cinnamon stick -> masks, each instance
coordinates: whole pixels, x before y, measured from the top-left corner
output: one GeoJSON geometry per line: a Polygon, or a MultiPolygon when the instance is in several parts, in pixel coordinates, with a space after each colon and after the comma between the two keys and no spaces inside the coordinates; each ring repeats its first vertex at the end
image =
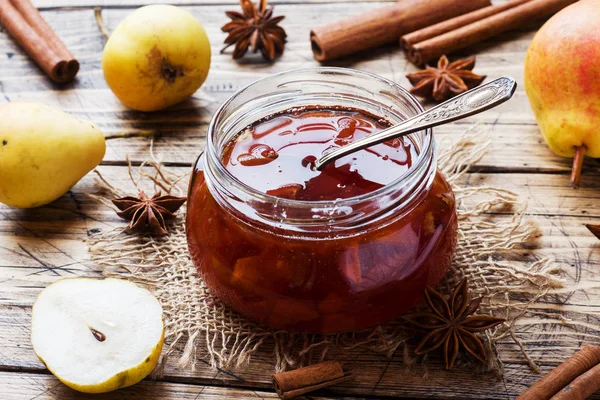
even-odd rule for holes
{"type": "Polygon", "coordinates": [[[584,400],[600,389],[600,364],[599,364],[574,380],[554,396],[550,400],[584,400]]]}
{"type": "Polygon", "coordinates": [[[275,389],[280,398],[284,400],[291,399],[309,392],[329,386],[351,379],[352,377],[351,373],[345,370],[339,362],[333,361],[328,361],[295,370],[274,374],[272,378],[275,389]]]}
{"type": "Polygon", "coordinates": [[[61,83],[71,81],[79,70],[79,63],[68,50],[64,44],[53,31],[29,0],[0,0],[0,23],[13,38],[52,80],[61,83]]]}
{"type": "Polygon", "coordinates": [[[460,16],[452,18],[447,20],[424,28],[407,34],[401,37],[400,42],[402,49],[406,50],[415,44],[451,31],[461,27],[499,13],[503,11],[524,3],[531,0],[512,0],[503,3],[482,8],[460,16]]]}
{"type": "Polygon", "coordinates": [[[315,60],[322,61],[330,60],[397,41],[404,34],[490,5],[490,0],[402,0],[397,3],[340,21],[334,22],[311,30],[310,38],[315,60]]]}
{"type": "Polygon", "coordinates": [[[567,6],[576,2],[578,0],[532,0],[522,4],[443,34],[423,41],[410,46],[407,55],[409,60],[417,65],[422,65],[427,62],[438,58],[443,55],[480,42],[496,35],[518,27],[533,21],[550,16],[567,6]]]}
{"type": "Polygon", "coordinates": [[[600,364],[600,347],[590,345],[586,345],[570,358],[548,373],[517,398],[517,400],[548,400],[576,378],[600,364]]]}

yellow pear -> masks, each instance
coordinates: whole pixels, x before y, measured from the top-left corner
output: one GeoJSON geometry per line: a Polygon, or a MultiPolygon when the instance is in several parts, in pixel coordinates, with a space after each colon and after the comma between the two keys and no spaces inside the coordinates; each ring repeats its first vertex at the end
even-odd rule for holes
{"type": "Polygon", "coordinates": [[[135,384],[147,376],[155,367],[159,360],[164,340],[164,331],[161,305],[151,292],[126,280],[116,279],[71,278],[56,281],[41,292],[32,309],[31,342],[36,355],[59,380],[73,389],[87,393],[104,393],[135,384]]]}
{"type": "Polygon", "coordinates": [[[105,47],[102,60],[104,76],[113,93],[128,107],[142,111],[152,111],[159,110],[183,101],[193,94],[204,82],[209,71],[211,56],[210,43],[202,26],[192,14],[178,7],[169,5],[150,5],[138,9],[125,18],[112,33],[105,47]]]}
{"type": "Polygon", "coordinates": [[[0,106],[0,202],[14,207],[27,208],[42,206],[53,201],[65,193],[101,161],[105,153],[105,140],[101,131],[89,122],[82,121],[62,111],[40,103],[12,102],[0,106]]]}
{"type": "Polygon", "coordinates": [[[545,23],[532,40],[528,50],[525,65],[525,89],[531,104],[542,133],[549,147],[557,154],[564,157],[574,157],[573,172],[570,184],[577,187],[584,156],[600,159],[600,0],[588,0],[578,2],[562,10],[545,23]]]}

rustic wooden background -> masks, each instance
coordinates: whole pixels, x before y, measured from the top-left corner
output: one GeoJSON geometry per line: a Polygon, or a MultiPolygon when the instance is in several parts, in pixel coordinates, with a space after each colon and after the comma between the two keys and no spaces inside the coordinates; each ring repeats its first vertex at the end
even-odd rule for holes
{"type": "MultiPolygon", "coordinates": [[[[523,60],[536,25],[488,41],[467,51],[478,55],[476,71],[492,77],[508,74],[516,78],[520,86],[512,101],[482,115],[435,130],[438,139],[455,139],[475,120],[490,128],[492,141],[488,154],[467,173],[471,184],[485,184],[513,190],[529,203],[529,211],[541,230],[537,248],[520,250],[511,262],[524,263],[551,256],[566,272],[567,286],[532,305],[539,312],[562,312],[564,321],[552,321],[539,317],[520,320],[516,330],[530,356],[546,372],[567,358],[585,343],[599,343],[600,277],[600,242],[587,231],[583,223],[600,223],[600,162],[587,160],[580,190],[568,188],[570,160],[558,158],[544,144],[523,90],[523,60]]],[[[124,0],[36,0],[43,15],[81,62],[81,70],[75,83],[64,86],[53,85],[4,32],[0,32],[0,103],[19,100],[40,101],[60,108],[80,118],[94,121],[106,134],[151,129],[161,132],[155,143],[155,151],[175,171],[186,172],[203,147],[207,123],[218,104],[246,83],[275,72],[318,64],[313,60],[308,39],[309,28],[349,15],[383,6],[385,1],[345,0],[273,0],[277,14],[286,15],[283,25],[289,36],[284,56],[271,66],[252,58],[234,62],[228,54],[219,54],[224,35],[219,28],[226,20],[224,11],[237,8],[236,0],[172,0],[194,14],[204,24],[212,44],[212,68],[206,84],[190,100],[168,110],[146,114],[125,109],[108,89],[101,72],[101,56],[105,40],[95,24],[93,8],[101,5],[106,24],[111,30],[136,7],[156,1],[124,0]]],[[[123,220],[85,195],[97,189],[97,182],[91,174],[54,203],[39,209],[21,210],[0,206],[0,399],[82,399],[87,397],[62,386],[40,363],[31,349],[29,334],[31,306],[40,290],[59,277],[99,276],[98,267],[89,261],[85,239],[93,232],[123,225],[123,220]]],[[[493,374],[482,374],[463,368],[446,373],[434,360],[427,380],[422,369],[407,371],[399,353],[391,359],[361,349],[331,355],[358,372],[358,379],[322,392],[316,398],[449,398],[506,399],[515,397],[539,377],[529,369],[516,344],[509,341],[500,344],[506,374],[501,379],[493,374]]],[[[147,399],[276,398],[269,381],[274,362],[270,354],[262,352],[246,367],[233,370],[212,370],[204,359],[198,359],[195,370],[178,370],[174,364],[167,365],[165,377],[160,382],[145,381],[133,387],[93,399],[147,399]]],[[[331,64],[374,72],[408,86],[405,73],[414,69],[395,45],[336,62],[331,64]]],[[[99,169],[113,183],[127,180],[126,155],[136,164],[147,158],[149,139],[109,140],[106,157],[99,169]]],[[[509,218],[505,211],[489,214],[491,221],[509,218]]]]}

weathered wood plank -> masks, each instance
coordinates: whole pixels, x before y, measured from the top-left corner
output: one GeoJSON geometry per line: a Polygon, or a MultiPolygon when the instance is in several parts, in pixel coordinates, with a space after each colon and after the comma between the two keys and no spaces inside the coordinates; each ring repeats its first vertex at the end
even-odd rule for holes
{"type": "MultiPolygon", "coordinates": [[[[98,6],[107,7],[136,7],[151,4],[163,4],[158,0],[148,0],[144,1],[136,0],[40,0],[33,0],[34,4],[41,9],[56,8],[64,7],[68,9],[75,7],[94,7],[98,6]]],[[[287,4],[307,4],[330,3],[350,3],[367,2],[384,5],[398,1],[399,0],[307,0],[303,1],[295,0],[273,0],[268,3],[272,5],[287,4]]],[[[239,0],[171,0],[169,4],[185,6],[196,5],[208,5],[213,4],[217,5],[228,4],[238,4],[239,0]]],[[[503,2],[507,0],[491,0],[493,4],[503,2]]],[[[352,12],[349,9],[348,13],[352,12]]]]}
{"type": "MultiPolygon", "coordinates": [[[[504,379],[500,379],[493,373],[482,372],[473,365],[464,364],[452,371],[445,371],[441,359],[436,355],[431,356],[425,365],[419,361],[409,366],[405,365],[401,349],[390,359],[364,348],[348,350],[336,350],[328,353],[328,358],[342,362],[355,373],[357,379],[332,388],[327,391],[335,395],[409,397],[426,398],[435,393],[435,398],[462,399],[480,398],[491,399],[501,399],[514,398],[540,377],[530,371],[516,345],[511,342],[502,342],[499,346],[503,358],[505,373],[504,379]]],[[[266,351],[260,351],[247,366],[235,369],[214,371],[202,358],[196,363],[194,372],[177,369],[174,359],[167,363],[163,380],[171,382],[182,382],[203,385],[215,384],[233,387],[252,388],[267,390],[271,388],[270,376],[274,367],[271,354],[266,351]]],[[[23,307],[0,307],[0,360],[3,369],[23,373],[27,376],[31,373],[44,372],[44,367],[35,356],[29,342],[29,330],[30,309],[23,307]]],[[[573,354],[578,348],[577,339],[589,343],[591,338],[566,330],[564,336],[538,333],[526,342],[529,354],[541,367],[542,371],[546,372],[573,354]],[[569,333],[574,337],[566,340],[569,333]]],[[[527,326],[523,323],[517,327],[519,337],[523,336],[522,330],[527,326]]],[[[597,315],[593,321],[587,320],[589,324],[598,323],[597,315]]],[[[597,343],[597,338],[590,341],[597,343]]],[[[600,399],[599,395],[592,398],[600,399]]]]}
{"type": "Polygon", "coordinates": [[[122,400],[134,398],[139,398],[149,400],[193,400],[200,399],[205,400],[231,398],[246,400],[267,399],[278,399],[277,395],[273,392],[203,386],[184,384],[144,381],[134,386],[106,394],[94,395],[79,393],[65,386],[51,375],[37,374],[22,374],[11,372],[0,372],[0,392],[4,400],[29,400],[33,399],[46,400],[55,399],[66,400],[93,399],[104,400],[122,400]]]}
{"type": "MultiPolygon", "coordinates": [[[[14,209],[0,205],[0,304],[31,305],[40,288],[62,276],[92,275],[97,273],[94,265],[90,263],[85,240],[91,233],[125,225],[124,221],[111,210],[90,197],[87,193],[99,193],[102,189],[94,174],[90,174],[57,201],[45,207],[28,210],[14,209]]],[[[596,240],[582,224],[600,220],[600,204],[597,200],[597,194],[600,187],[600,176],[586,176],[583,189],[573,190],[567,186],[568,175],[544,174],[490,174],[470,173],[465,176],[465,181],[474,186],[484,185],[508,189],[518,194],[520,199],[529,203],[528,209],[532,219],[539,225],[542,235],[539,239],[538,250],[523,249],[520,256],[512,261],[519,262],[531,261],[534,257],[552,257],[562,264],[575,266],[581,260],[587,260],[586,267],[592,269],[600,264],[600,254],[594,250],[598,247],[596,240]]],[[[98,169],[115,186],[133,190],[126,167],[103,166],[98,169]]],[[[509,217],[513,210],[495,210],[489,217],[499,221],[509,217]]],[[[485,199],[482,194],[467,199],[467,204],[473,205],[485,199]]],[[[177,175],[188,174],[190,167],[170,168],[177,175]]]]}
{"type": "MultiPolygon", "coordinates": [[[[288,41],[285,54],[273,64],[264,63],[257,57],[248,57],[237,62],[231,59],[230,53],[221,54],[219,50],[226,35],[219,28],[227,19],[224,14],[228,6],[197,6],[185,7],[203,23],[211,41],[213,51],[211,75],[204,87],[208,92],[223,92],[227,95],[254,80],[269,74],[294,68],[320,65],[313,58],[308,38],[311,26],[329,21],[332,15],[343,15],[350,8],[343,4],[307,4],[303,5],[281,5],[276,12],[287,16],[283,24],[288,33],[288,41]]],[[[6,55],[0,58],[1,81],[6,94],[69,88],[83,91],[107,88],[102,76],[100,61],[105,40],[99,32],[91,9],[63,11],[47,11],[43,14],[72,51],[82,62],[82,68],[75,83],[66,87],[52,84],[5,33],[0,36],[0,52],[6,55]]],[[[514,75],[520,82],[522,78],[519,69],[526,48],[532,36],[533,32],[512,32],[499,39],[493,39],[470,50],[480,53],[477,69],[492,76],[509,73],[514,75]]],[[[403,85],[410,86],[404,76],[405,72],[416,69],[406,61],[397,46],[388,46],[357,57],[343,59],[331,64],[335,65],[367,70],[396,80],[403,85]]],[[[133,9],[107,9],[103,14],[107,26],[111,31],[133,9]]],[[[370,10],[374,7],[368,2],[353,4],[351,8],[357,12],[370,10]]],[[[116,99],[112,107],[122,108],[116,99]]]]}
{"type": "MultiPolygon", "coordinates": [[[[70,239],[75,235],[82,238],[94,228],[104,229],[117,225],[122,222],[113,212],[88,195],[92,193],[102,193],[103,186],[95,174],[91,172],[79,182],[67,193],[54,202],[44,207],[32,209],[17,209],[0,205],[0,232],[7,235],[20,236],[37,233],[52,234],[57,238],[70,239]]],[[[528,211],[531,215],[547,217],[566,216],[590,218],[600,218],[600,204],[597,194],[600,187],[600,175],[585,175],[582,181],[584,185],[577,190],[568,186],[569,176],[564,174],[492,173],[480,173],[474,172],[465,174],[463,183],[472,186],[486,186],[502,188],[515,192],[521,201],[528,201],[528,211]]],[[[129,176],[127,167],[106,165],[98,167],[103,176],[116,187],[135,192],[129,176]]],[[[166,167],[176,176],[181,177],[182,182],[187,182],[191,167],[166,167]]],[[[467,199],[469,205],[485,200],[485,195],[476,195],[467,199]]],[[[495,210],[494,214],[510,214],[513,210],[495,210]]]]}
{"type": "MultiPolygon", "coordinates": [[[[485,184],[514,190],[530,202],[530,208],[540,228],[539,250],[525,249],[516,253],[511,263],[519,263],[552,256],[569,274],[569,286],[533,305],[541,313],[562,310],[566,316],[574,315],[570,324],[548,324],[546,333],[532,327],[540,319],[520,321],[516,328],[517,335],[524,340],[528,353],[547,370],[575,351],[573,341],[595,342],[600,308],[600,279],[596,272],[600,266],[599,243],[584,227],[583,223],[600,219],[600,204],[593,198],[600,185],[598,176],[587,180],[588,186],[578,192],[565,187],[566,176],[549,174],[468,174],[466,178],[473,185],[485,184]],[[587,313],[587,320],[581,320],[581,313],[587,313]]],[[[48,207],[31,210],[0,209],[0,365],[0,369],[43,372],[43,366],[34,355],[29,342],[30,307],[39,292],[49,283],[63,276],[99,276],[96,267],[90,264],[84,240],[93,229],[107,229],[124,223],[110,210],[100,206],[85,194],[98,191],[93,176],[88,176],[66,195],[48,207]]],[[[390,361],[371,351],[364,349],[333,353],[328,356],[347,362],[350,367],[360,371],[360,381],[332,389],[333,393],[366,396],[406,396],[425,397],[435,392],[438,398],[502,398],[513,397],[536,379],[529,371],[518,349],[513,343],[507,341],[500,344],[506,370],[505,381],[500,381],[492,374],[480,374],[465,366],[450,373],[443,372],[438,359],[433,358],[428,368],[436,371],[434,380],[423,380],[424,369],[420,366],[407,372],[400,352],[390,361]],[[471,383],[475,377],[481,384],[474,388],[471,383]],[[463,393],[466,386],[471,393],[463,393]]],[[[273,368],[271,355],[263,351],[258,354],[248,366],[230,371],[213,372],[202,359],[198,360],[195,372],[179,370],[173,361],[166,365],[166,380],[202,384],[216,383],[231,386],[270,388],[269,375],[273,368]]],[[[105,177],[119,187],[126,186],[128,178],[125,167],[100,167],[105,177]]],[[[507,218],[508,209],[489,216],[491,221],[507,218]]],[[[186,173],[189,168],[175,168],[178,173],[186,173]]],[[[474,203],[482,198],[472,198],[474,203]]]]}
{"type": "MultiPolygon", "coordinates": [[[[153,4],[165,4],[159,0],[57,0],[33,0],[33,3],[42,10],[51,9],[56,9],[69,10],[75,8],[105,7],[116,8],[133,8],[153,4]]],[[[294,5],[309,4],[332,3],[363,3],[367,2],[372,3],[376,6],[385,6],[398,0],[308,0],[304,1],[296,0],[273,0],[268,2],[271,5],[294,5]]],[[[212,5],[227,5],[230,7],[239,5],[239,0],[172,0],[167,3],[179,6],[212,5]]],[[[491,0],[494,2],[504,1],[506,0],[491,0]]],[[[350,15],[350,9],[347,14],[350,15]]]]}
{"type": "MultiPolygon", "coordinates": [[[[271,65],[249,61],[233,62],[228,54],[220,54],[218,50],[224,35],[219,29],[227,6],[201,6],[187,7],[204,22],[213,45],[213,66],[208,81],[192,100],[165,111],[154,113],[141,113],[125,109],[112,94],[103,79],[100,64],[104,40],[96,28],[92,10],[48,11],[43,13],[83,63],[77,82],[64,88],[53,85],[27,58],[5,34],[0,34],[0,53],[7,57],[0,57],[0,102],[21,100],[40,101],[62,108],[81,118],[92,120],[107,133],[141,130],[155,130],[162,135],[156,141],[157,150],[164,155],[165,161],[180,162],[192,162],[203,147],[207,124],[216,107],[235,90],[256,79],[271,73],[299,67],[317,66],[310,53],[307,21],[318,23],[325,21],[328,15],[336,15],[349,8],[342,4],[313,4],[309,5],[282,5],[277,9],[289,17],[284,21],[290,35],[287,51],[279,61],[271,65]]],[[[491,152],[477,165],[484,170],[513,169],[524,171],[560,171],[566,173],[570,168],[569,161],[555,156],[544,146],[521,85],[514,99],[501,107],[461,123],[436,129],[439,137],[459,135],[465,127],[464,123],[481,121],[491,127],[493,140],[491,152]]],[[[522,59],[533,32],[513,32],[500,39],[490,41],[475,48],[480,53],[477,70],[492,77],[507,73],[522,81],[522,59]]],[[[415,68],[406,62],[398,49],[389,47],[374,51],[362,61],[343,60],[334,64],[367,70],[388,77],[408,87],[404,72],[415,68]]],[[[127,154],[134,160],[141,160],[145,155],[148,139],[113,140],[108,145],[106,162],[122,162],[127,154]]],[[[112,30],[130,10],[110,9],[105,12],[106,23],[112,30]]],[[[366,2],[354,4],[352,8],[358,11],[370,9],[372,5],[366,2]]],[[[590,174],[600,171],[600,162],[588,161],[590,174]]]]}
{"type": "MultiPolygon", "coordinates": [[[[28,237],[35,238],[37,234],[67,241],[63,251],[70,252],[74,245],[69,240],[85,238],[94,229],[106,229],[124,223],[113,212],[88,195],[90,193],[101,193],[102,185],[94,173],[90,173],[79,182],[67,193],[54,202],[44,207],[32,209],[17,209],[0,205],[0,233],[17,238],[28,237]]],[[[581,217],[592,219],[600,217],[600,205],[597,195],[600,184],[600,175],[586,175],[583,180],[584,186],[579,189],[573,189],[568,186],[568,176],[561,174],[532,174],[514,173],[508,174],[466,173],[463,182],[472,186],[487,186],[503,188],[515,192],[521,201],[528,201],[528,212],[533,216],[539,216],[538,222],[544,225],[544,218],[552,218],[560,216],[581,217]]],[[[123,190],[135,191],[128,174],[128,167],[112,166],[100,166],[98,169],[107,180],[123,190]]],[[[167,167],[177,176],[181,176],[184,183],[188,178],[183,175],[188,175],[192,167],[167,167]]],[[[486,195],[476,195],[466,200],[471,204],[482,201],[486,195]]],[[[495,214],[510,214],[512,210],[495,210],[495,214]]]]}

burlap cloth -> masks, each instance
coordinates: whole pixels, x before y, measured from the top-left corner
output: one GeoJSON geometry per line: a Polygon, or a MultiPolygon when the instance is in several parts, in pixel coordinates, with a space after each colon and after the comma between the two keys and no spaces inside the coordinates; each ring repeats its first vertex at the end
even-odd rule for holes
{"type": "MultiPolygon", "coordinates": [[[[363,346],[391,357],[401,346],[406,355],[412,354],[406,342],[415,333],[400,320],[364,331],[337,335],[310,335],[277,331],[253,323],[226,306],[208,290],[189,258],[185,234],[184,209],[170,227],[170,235],[160,239],[127,232],[125,221],[122,227],[99,233],[89,240],[91,259],[101,267],[104,275],[129,279],[147,287],[157,296],[164,310],[166,348],[163,352],[162,366],[167,358],[177,355],[179,368],[193,368],[195,359],[202,358],[215,367],[228,368],[251,362],[253,354],[262,346],[272,350],[277,372],[324,359],[332,345],[347,348],[363,346]]],[[[514,262],[515,250],[526,245],[531,247],[538,233],[535,225],[526,218],[526,204],[519,202],[515,194],[506,190],[484,186],[473,187],[465,184],[464,172],[485,154],[488,144],[485,133],[474,127],[439,155],[438,165],[452,185],[458,201],[459,235],[456,255],[452,267],[437,289],[447,293],[462,276],[468,276],[472,296],[486,296],[479,312],[490,313],[506,318],[506,322],[487,334],[488,369],[502,374],[502,355],[495,346],[497,342],[507,338],[514,341],[531,367],[536,369],[516,336],[514,326],[518,319],[531,313],[528,306],[550,290],[562,286],[559,269],[546,259],[532,263],[514,262]],[[502,210],[503,216],[491,215],[502,210]]],[[[135,170],[130,166],[131,186],[117,188],[105,180],[97,170],[104,190],[119,195],[136,193],[136,187],[146,188],[151,194],[155,188],[184,195],[189,175],[177,176],[158,161],[151,151],[151,159],[135,170]]],[[[109,206],[107,192],[95,196],[109,206]]]]}

